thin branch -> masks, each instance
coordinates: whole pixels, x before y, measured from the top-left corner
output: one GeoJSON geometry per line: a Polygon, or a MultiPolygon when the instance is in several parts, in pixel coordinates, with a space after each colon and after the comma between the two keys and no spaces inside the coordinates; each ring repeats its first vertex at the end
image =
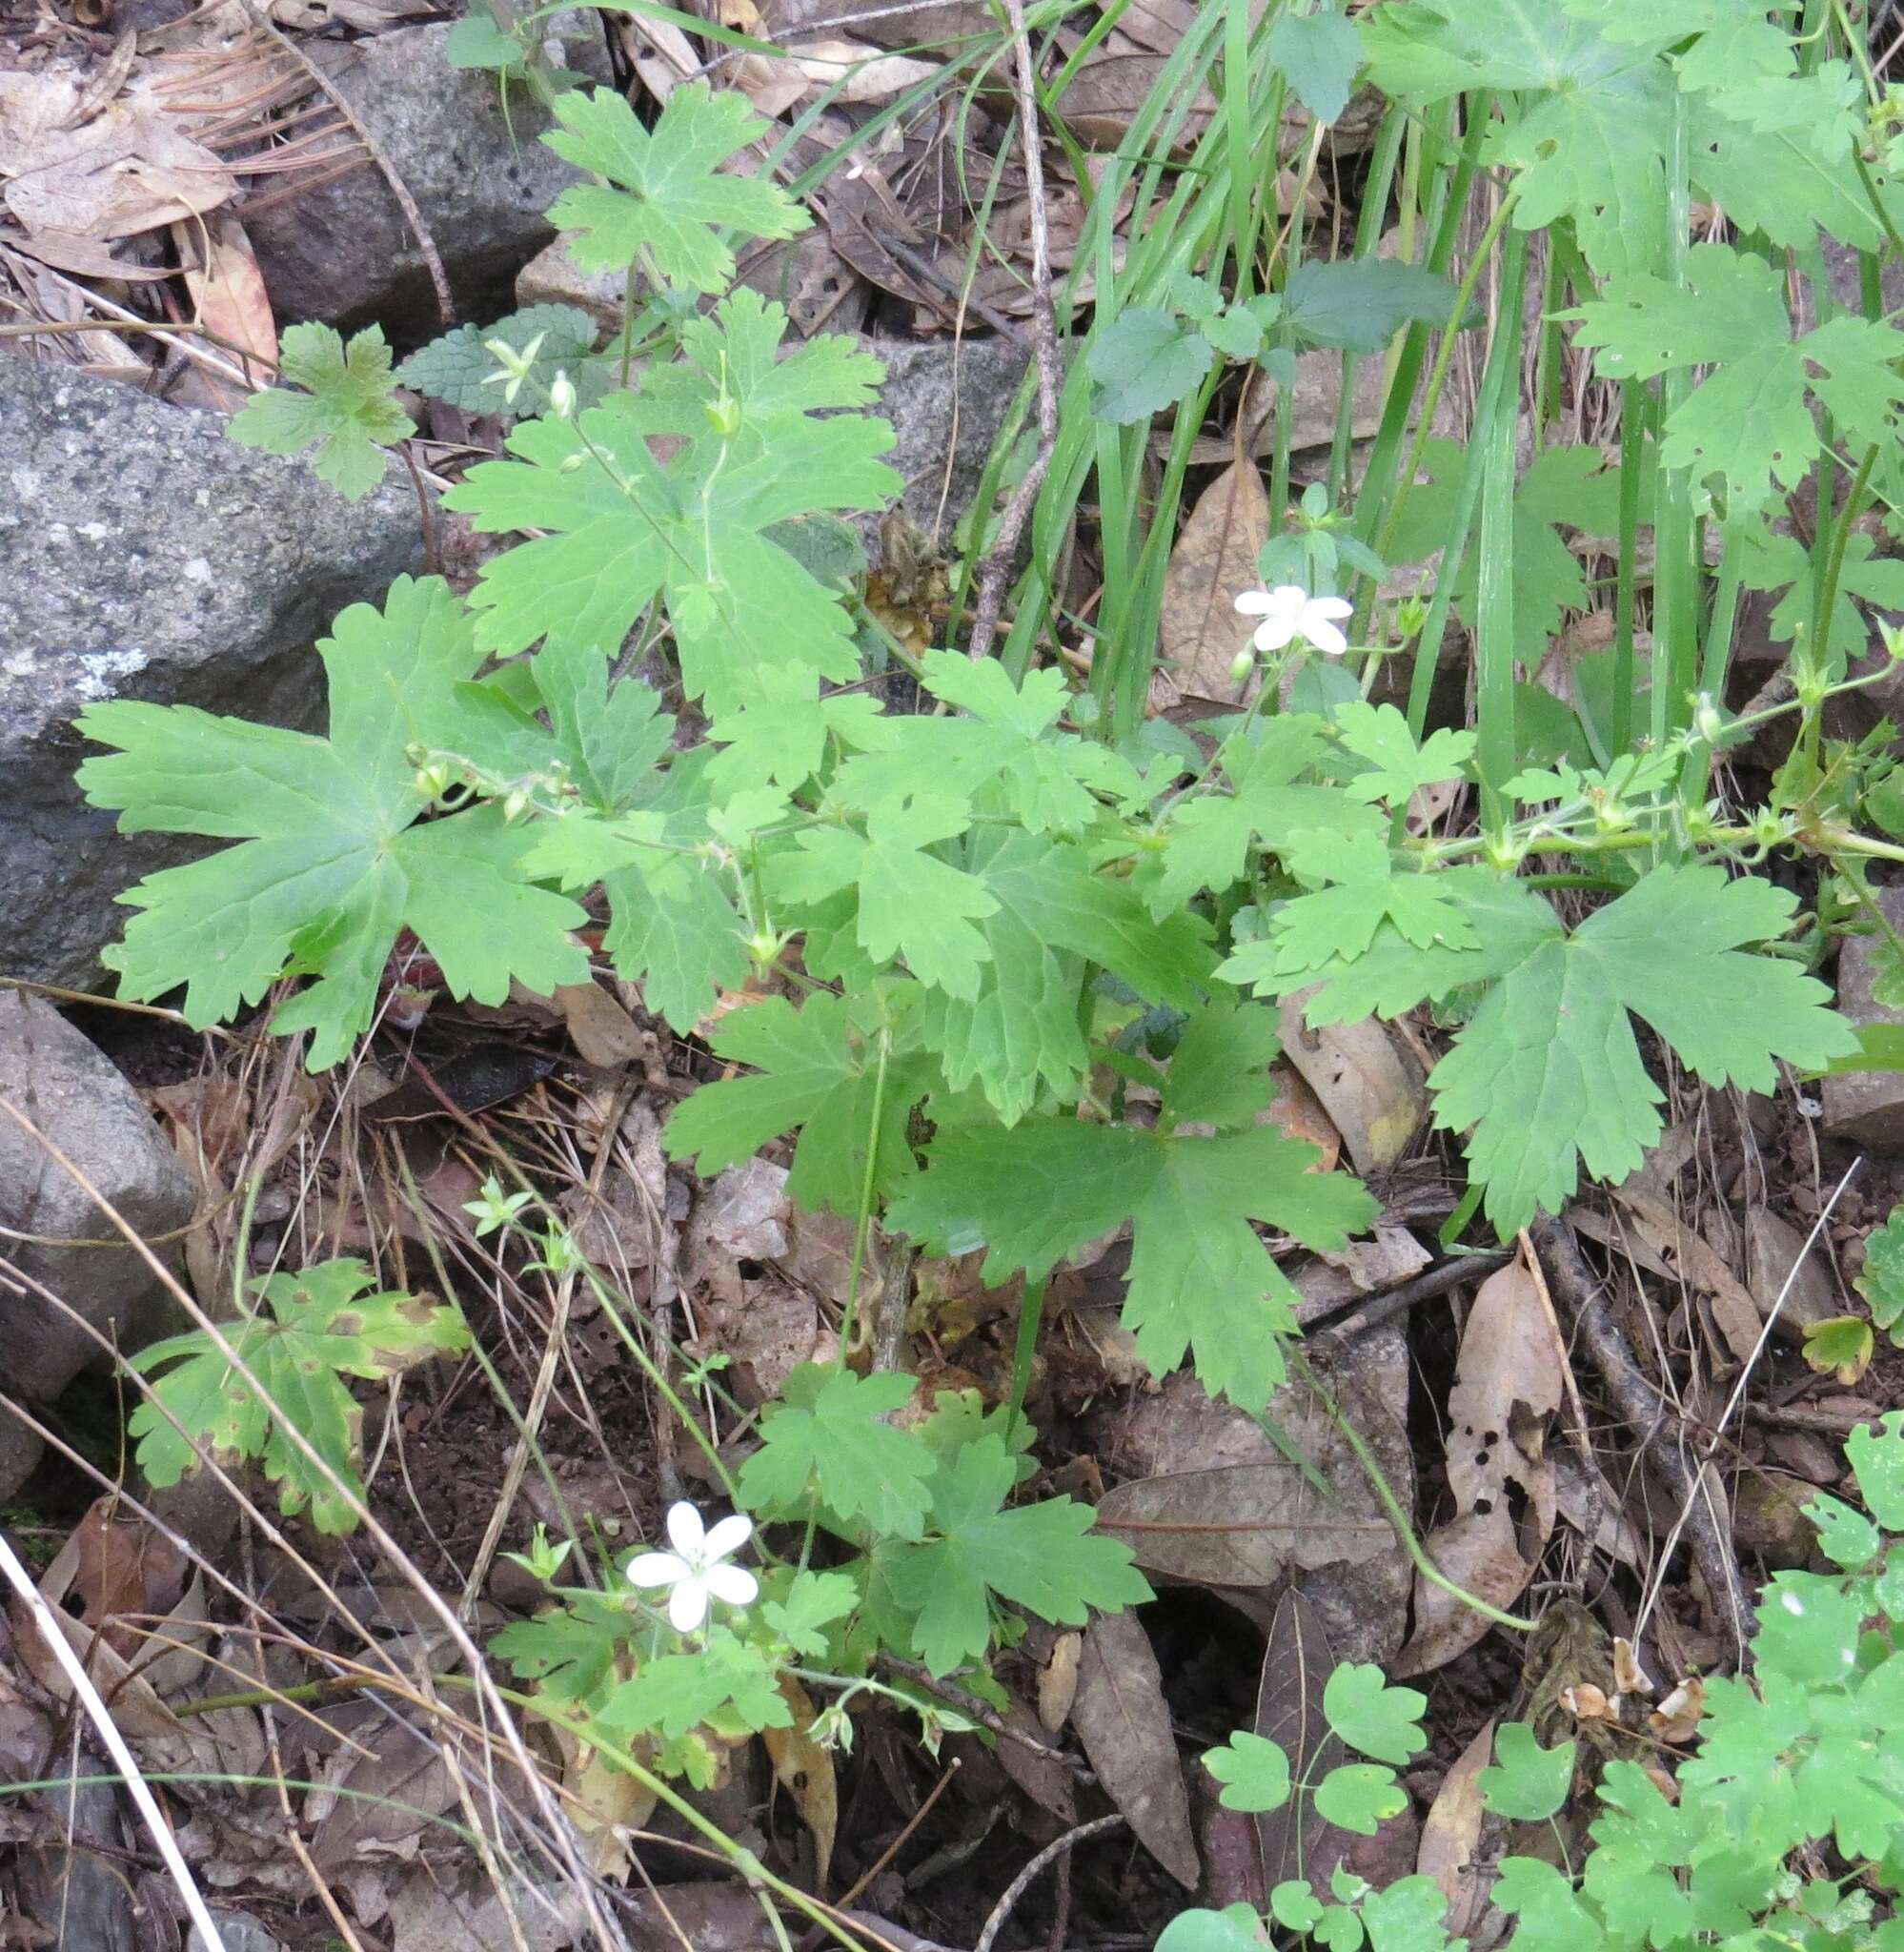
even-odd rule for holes
{"type": "Polygon", "coordinates": [[[976,661],[990,655],[999,621],[1004,592],[1021,538],[1049,467],[1057,440],[1060,362],[1053,300],[1047,205],[1034,73],[1023,0],[1003,0],[1012,36],[1014,87],[1026,175],[1033,264],[1033,303],[1031,336],[1038,378],[1038,444],[1034,458],[1010,497],[982,574],[969,645],[969,656],[976,661]]]}

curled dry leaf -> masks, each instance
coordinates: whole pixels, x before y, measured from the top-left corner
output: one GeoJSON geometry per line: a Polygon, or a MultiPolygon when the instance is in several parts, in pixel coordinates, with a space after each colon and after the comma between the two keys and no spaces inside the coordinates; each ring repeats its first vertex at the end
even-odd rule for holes
{"type": "Polygon", "coordinates": [[[1447,1774],[1425,1819],[1417,1857],[1417,1872],[1432,1879],[1448,1904],[1444,1925],[1451,1939],[1466,1934],[1474,1921],[1480,1901],[1479,1879],[1474,1860],[1485,1811],[1478,1781],[1482,1770],[1490,1764],[1498,1718],[1490,1718],[1471,1739],[1447,1774]]]}
{"type": "Polygon", "coordinates": [[[1078,1632],[1065,1632],[1056,1637],[1049,1660],[1039,1672],[1037,1687],[1039,1720],[1048,1733],[1060,1732],[1068,1719],[1077,1692],[1084,1636],[1078,1632]]]}
{"type": "Polygon", "coordinates": [[[1357,1172],[1366,1175],[1386,1170],[1400,1159],[1427,1112],[1426,1093],[1420,1072],[1382,1023],[1373,1018],[1312,1029],[1302,1021],[1302,1007],[1313,989],[1287,996],[1280,1006],[1279,1027],[1286,1059],[1304,1079],[1339,1132],[1357,1172]]]}
{"type": "MultiPolygon", "coordinates": [[[[1426,1541],[1429,1556],[1448,1577],[1499,1608],[1509,1605],[1526,1586],[1552,1531],[1557,1506],[1555,1473],[1546,1437],[1563,1401],[1565,1381],[1561,1351],[1533,1276],[1518,1260],[1489,1277],[1477,1293],[1464,1333],[1448,1405],[1448,1480],[1458,1512],[1426,1541]]],[[[1416,1578],[1414,1634],[1393,1665],[1396,1678],[1430,1671],[1474,1644],[1489,1630],[1487,1618],[1426,1578],[1416,1578]]]]}
{"type": "Polygon", "coordinates": [[[1670,1692],[1648,1718],[1648,1729],[1664,1742],[1678,1745],[1691,1741],[1696,1734],[1707,1704],[1704,1681],[1693,1676],[1682,1681],[1670,1692]]]}
{"type": "Polygon", "coordinates": [[[1085,1634],[1072,1721],[1103,1788],[1129,1822],[1136,1837],[1181,1884],[1194,1891],[1200,1879],[1200,1862],[1192,1833],[1189,1803],[1170,1713],[1163,1696],[1161,1671],[1146,1632],[1135,1613],[1095,1618],[1085,1634]]]}
{"type": "Polygon", "coordinates": [[[1160,613],[1161,649],[1182,693],[1241,706],[1258,681],[1252,676],[1240,685],[1231,675],[1231,661],[1248,640],[1247,628],[1233,607],[1236,593],[1257,582],[1256,560],[1270,533],[1268,498],[1253,459],[1232,460],[1204,491],[1184,524],[1166,570],[1160,613]]]}
{"type": "Polygon", "coordinates": [[[810,1732],[815,1716],[813,1703],[799,1681],[791,1677],[781,1677],[779,1690],[795,1716],[793,1727],[764,1729],[761,1736],[779,1786],[789,1794],[815,1842],[817,1886],[825,1889],[838,1828],[839,1811],[838,1789],[832,1752],[814,1739],[810,1732]]]}

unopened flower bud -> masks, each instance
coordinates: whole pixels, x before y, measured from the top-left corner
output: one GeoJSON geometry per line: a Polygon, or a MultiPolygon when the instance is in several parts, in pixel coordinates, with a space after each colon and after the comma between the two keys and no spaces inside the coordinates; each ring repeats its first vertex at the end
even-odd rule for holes
{"type": "Polygon", "coordinates": [[[739,402],[723,394],[720,397],[707,403],[704,410],[709,422],[715,432],[724,439],[730,439],[739,433],[743,418],[739,402]]]}
{"type": "Polygon", "coordinates": [[[1255,656],[1252,650],[1246,648],[1238,652],[1232,661],[1229,668],[1231,682],[1240,686],[1246,681],[1255,666],[1255,656]]]}
{"type": "Polygon", "coordinates": [[[550,410],[557,418],[567,420],[574,414],[577,404],[576,391],[565,371],[558,370],[550,388],[550,410]]]}

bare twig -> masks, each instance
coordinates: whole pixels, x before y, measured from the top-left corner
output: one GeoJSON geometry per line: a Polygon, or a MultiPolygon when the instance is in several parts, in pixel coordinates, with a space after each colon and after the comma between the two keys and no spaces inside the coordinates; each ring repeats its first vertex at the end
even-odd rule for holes
{"type": "Polygon", "coordinates": [[[1304,1324],[1307,1352],[1328,1354],[1352,1338],[1424,1301],[1433,1299],[1469,1281],[1480,1279],[1499,1270],[1508,1257],[1504,1250],[1483,1250],[1453,1257],[1385,1291],[1354,1298],[1349,1311],[1329,1320],[1326,1312],[1304,1324]]]}
{"type": "Polygon", "coordinates": [[[1033,1858],[1008,1886],[987,1919],[976,1943],[975,1952],[989,1952],[1020,1898],[1047,1864],[1071,1851],[1076,1845],[1123,1824],[1127,1820],[1122,1813],[1115,1813],[1079,1825],[1063,1834],[1033,1858]]]}
{"type": "Polygon", "coordinates": [[[1695,1469],[1687,1458],[1685,1441],[1668,1429],[1670,1405],[1637,1363],[1627,1335],[1614,1317],[1607,1292],[1587,1263],[1571,1227],[1563,1219],[1543,1220],[1533,1233],[1554,1296],[1595,1364],[1613,1404],[1683,1507],[1674,1540],[1683,1530],[1712,1598],[1743,1657],[1751,1614],[1734,1556],[1719,1528],[1705,1486],[1703,1460],[1695,1469]]]}
{"type": "Polygon", "coordinates": [[[1057,439],[1060,363],[1053,301],[1047,206],[1034,72],[1023,0],[1003,0],[1012,36],[1014,87],[1026,177],[1033,265],[1033,303],[1031,336],[1038,380],[1038,446],[1031,463],[1010,497],[982,573],[968,653],[974,661],[989,657],[1018,544],[1050,464],[1057,439]]]}

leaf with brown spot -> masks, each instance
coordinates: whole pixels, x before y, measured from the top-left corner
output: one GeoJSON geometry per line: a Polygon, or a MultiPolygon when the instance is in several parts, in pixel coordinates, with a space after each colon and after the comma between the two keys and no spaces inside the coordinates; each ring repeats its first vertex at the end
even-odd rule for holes
{"type": "Polygon", "coordinates": [[[788,1793],[814,1839],[816,1853],[816,1882],[819,1889],[825,1888],[837,1833],[839,1813],[838,1790],[832,1752],[814,1739],[810,1732],[816,1714],[811,1700],[798,1680],[783,1675],[779,1689],[795,1716],[793,1727],[763,1729],[760,1734],[779,1785],[788,1793]]]}
{"type": "Polygon", "coordinates": [[[1132,1612],[1094,1619],[1085,1635],[1072,1720],[1104,1790],[1129,1821],[1134,1834],[1166,1870],[1187,1889],[1196,1889],[1202,1870],[1193,1837],[1188,1799],[1169,1710],[1163,1697],[1160,1666],[1144,1626],[1132,1612]]]}

